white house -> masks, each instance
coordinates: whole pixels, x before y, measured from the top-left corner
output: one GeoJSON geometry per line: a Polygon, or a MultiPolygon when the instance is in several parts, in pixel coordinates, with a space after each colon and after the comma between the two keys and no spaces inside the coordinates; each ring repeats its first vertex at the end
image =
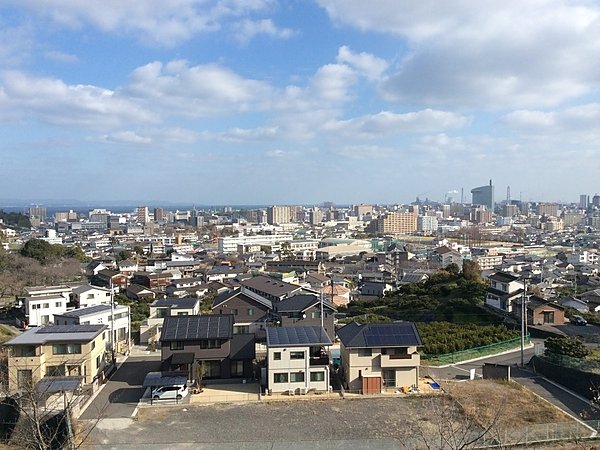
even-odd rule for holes
{"type": "Polygon", "coordinates": [[[84,285],[73,289],[73,299],[79,306],[79,308],[84,308],[95,305],[104,304],[110,304],[111,298],[111,293],[110,289],[89,285],[84,285]]]}
{"type": "Polygon", "coordinates": [[[196,298],[183,298],[179,299],[171,298],[162,298],[154,301],[150,306],[150,316],[140,326],[140,344],[147,344],[157,342],[161,334],[163,322],[166,317],[175,316],[200,315],[200,301],[196,298]]]}
{"type": "MultiPolygon", "coordinates": [[[[122,353],[126,353],[129,349],[131,343],[130,320],[130,308],[126,305],[115,305],[111,315],[111,308],[110,304],[101,304],[68,311],[60,314],[55,314],[54,319],[55,325],[93,325],[100,324],[107,325],[109,330],[113,329],[113,338],[115,345],[115,351],[122,353]]],[[[110,348],[111,341],[110,334],[106,332],[106,348],[110,348]]]]}
{"type": "Polygon", "coordinates": [[[25,297],[23,304],[28,326],[41,326],[53,323],[53,319],[54,315],[63,313],[67,311],[68,298],[58,295],[46,295],[48,296],[25,297]]]}
{"type": "Polygon", "coordinates": [[[274,393],[305,394],[309,392],[319,392],[328,391],[330,385],[329,360],[326,350],[332,343],[326,331],[321,326],[304,326],[300,327],[267,327],[267,386],[270,392],[274,393]]]}
{"type": "Polygon", "coordinates": [[[486,304],[502,311],[510,313],[513,311],[513,302],[521,297],[524,287],[523,282],[519,280],[520,276],[504,272],[496,272],[488,277],[489,282],[489,286],[486,291],[486,304]]]}

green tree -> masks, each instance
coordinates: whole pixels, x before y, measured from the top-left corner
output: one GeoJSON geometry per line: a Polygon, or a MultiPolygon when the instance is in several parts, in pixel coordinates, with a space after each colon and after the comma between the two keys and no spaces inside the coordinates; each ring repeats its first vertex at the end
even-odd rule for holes
{"type": "Polygon", "coordinates": [[[31,239],[25,243],[20,252],[22,256],[32,258],[37,260],[43,264],[56,257],[57,252],[53,245],[43,240],[37,239],[31,239]]]}
{"type": "Polygon", "coordinates": [[[463,278],[470,281],[481,281],[481,271],[479,266],[477,262],[472,261],[468,260],[463,260],[463,278]]]}
{"type": "Polygon", "coordinates": [[[552,354],[563,355],[575,358],[583,359],[590,353],[583,342],[576,338],[559,336],[560,337],[551,337],[546,339],[545,344],[545,354],[552,354]]]}
{"type": "Polygon", "coordinates": [[[456,263],[452,263],[445,267],[445,269],[446,271],[453,275],[457,275],[460,273],[460,269],[458,265],[456,263]]]}

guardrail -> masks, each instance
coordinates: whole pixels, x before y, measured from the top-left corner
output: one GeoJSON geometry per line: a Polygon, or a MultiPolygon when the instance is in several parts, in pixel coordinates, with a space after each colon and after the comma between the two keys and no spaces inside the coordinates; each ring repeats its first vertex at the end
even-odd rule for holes
{"type": "MultiPolygon", "coordinates": [[[[492,344],[440,355],[422,355],[422,361],[428,365],[437,366],[448,364],[454,364],[460,362],[496,354],[505,351],[519,348],[521,343],[521,338],[519,337],[492,344]]],[[[525,343],[527,346],[530,342],[530,336],[528,333],[525,338],[525,343]]]]}

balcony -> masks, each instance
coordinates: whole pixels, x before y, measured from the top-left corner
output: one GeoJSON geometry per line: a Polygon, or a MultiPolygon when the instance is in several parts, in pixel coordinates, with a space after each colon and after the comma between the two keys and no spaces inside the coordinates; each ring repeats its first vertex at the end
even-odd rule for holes
{"type": "Polygon", "coordinates": [[[417,352],[413,354],[381,355],[380,364],[381,368],[389,368],[414,367],[420,365],[420,356],[417,352]]]}
{"type": "Polygon", "coordinates": [[[321,357],[311,357],[309,360],[309,365],[312,366],[328,366],[329,364],[329,359],[326,355],[321,357]]]}

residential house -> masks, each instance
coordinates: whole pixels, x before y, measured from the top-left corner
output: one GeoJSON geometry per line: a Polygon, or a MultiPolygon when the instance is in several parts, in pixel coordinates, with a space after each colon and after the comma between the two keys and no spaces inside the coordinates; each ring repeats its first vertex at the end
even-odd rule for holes
{"type": "Polygon", "coordinates": [[[164,290],[172,281],[174,277],[171,272],[168,272],[156,272],[152,273],[144,272],[136,272],[133,276],[131,280],[131,284],[138,284],[144,286],[149,289],[156,290],[164,290]]]}
{"type": "Polygon", "coordinates": [[[338,330],[338,336],[341,342],[340,347],[340,354],[342,375],[346,389],[360,392],[364,394],[380,394],[383,389],[418,386],[420,359],[417,348],[423,345],[418,331],[413,323],[371,324],[360,325],[354,321],[338,330]]]}
{"type": "Polygon", "coordinates": [[[496,272],[488,276],[489,286],[486,291],[486,296],[485,303],[490,306],[505,312],[511,313],[513,310],[513,302],[518,299],[522,295],[524,286],[518,275],[502,272],[496,272]]]}
{"type": "Polygon", "coordinates": [[[313,391],[323,392],[329,390],[330,386],[329,361],[327,354],[327,349],[332,343],[325,329],[319,326],[301,326],[297,327],[268,327],[267,332],[267,378],[266,383],[269,393],[278,393],[303,394],[313,391]]]}
{"type": "MultiPolygon", "coordinates": [[[[198,277],[194,278],[182,278],[177,280],[173,280],[165,289],[166,295],[173,296],[175,292],[180,291],[185,291],[196,290],[198,289],[188,289],[191,288],[196,288],[203,284],[203,279],[198,277]]],[[[206,288],[203,290],[208,291],[206,288]]]]}
{"type": "Polygon", "coordinates": [[[566,296],[568,297],[563,297],[558,300],[558,303],[562,306],[566,308],[576,309],[575,310],[581,313],[589,313],[589,306],[587,302],[573,296],[566,296]]]}
{"type": "Polygon", "coordinates": [[[175,316],[200,315],[200,301],[196,298],[184,298],[180,299],[170,298],[161,298],[154,301],[149,308],[149,316],[140,326],[140,344],[149,344],[156,343],[161,334],[164,320],[166,317],[175,316]]]}
{"type": "Polygon", "coordinates": [[[319,289],[319,293],[323,295],[329,302],[334,304],[337,307],[343,307],[347,305],[350,301],[350,296],[351,290],[341,285],[337,284],[333,284],[319,289]]]}
{"type": "Polygon", "coordinates": [[[255,357],[255,340],[253,334],[233,334],[233,315],[214,315],[202,316],[171,316],[165,318],[160,336],[161,346],[161,358],[164,371],[182,371],[187,373],[190,380],[201,380],[238,378],[251,379],[254,375],[253,361],[255,357]]]}
{"type": "MultiPolygon", "coordinates": [[[[565,322],[565,308],[559,304],[534,295],[528,297],[526,304],[527,314],[527,323],[533,325],[563,325],[565,322]]],[[[515,315],[521,320],[521,306],[522,297],[516,300],[515,315]]]]}
{"type": "Polygon", "coordinates": [[[444,268],[451,264],[456,264],[462,271],[463,260],[463,256],[461,253],[446,246],[442,246],[434,249],[430,256],[431,261],[436,264],[440,267],[444,268]]]}
{"type": "Polygon", "coordinates": [[[279,302],[274,305],[276,315],[282,327],[315,326],[323,326],[330,339],[334,342],[335,336],[334,317],[336,310],[335,306],[328,300],[312,294],[304,294],[290,297],[279,302]],[[323,320],[321,320],[321,306],[323,311],[323,320]]]}
{"type": "Polygon", "coordinates": [[[264,339],[265,335],[266,322],[270,317],[270,313],[273,308],[272,302],[253,292],[239,287],[238,289],[218,295],[214,300],[211,308],[214,314],[231,314],[234,320],[233,331],[234,334],[246,334],[250,333],[255,334],[257,338],[264,339]]]}
{"type": "Polygon", "coordinates": [[[388,292],[394,292],[394,287],[392,284],[383,282],[365,282],[361,287],[361,295],[368,296],[373,296],[382,297],[388,292]]]}
{"type": "Polygon", "coordinates": [[[129,283],[129,277],[126,275],[114,270],[105,269],[100,271],[95,275],[91,277],[90,282],[93,285],[108,288],[112,285],[112,286],[124,291],[128,287],[129,283]]]}
{"type": "Polygon", "coordinates": [[[87,285],[83,285],[73,289],[72,298],[76,305],[81,308],[85,308],[89,306],[104,304],[110,304],[111,300],[111,289],[97,286],[87,285]]]}
{"type": "Polygon", "coordinates": [[[247,290],[257,294],[272,302],[280,301],[295,294],[300,293],[302,287],[294,284],[288,283],[266,276],[260,275],[240,282],[241,286],[247,290]]]}
{"type": "Polygon", "coordinates": [[[139,270],[139,266],[137,262],[133,260],[123,260],[118,263],[118,266],[119,272],[129,277],[132,277],[134,273],[135,273],[139,270]]]}
{"type": "Polygon", "coordinates": [[[403,285],[415,283],[423,283],[427,281],[429,277],[426,273],[414,272],[405,272],[401,277],[399,281],[399,285],[403,285]]]}
{"type": "Polygon", "coordinates": [[[111,308],[111,304],[101,304],[92,306],[80,308],[54,315],[54,325],[84,325],[105,324],[109,326],[106,335],[106,346],[109,350],[112,344],[110,331],[113,330],[112,337],[115,351],[119,353],[126,353],[129,349],[131,344],[130,321],[130,307],[126,305],[115,305],[111,308]]]}
{"type": "Polygon", "coordinates": [[[328,277],[318,272],[308,272],[303,280],[313,289],[317,289],[322,288],[328,285],[330,281],[328,277]]]}
{"type": "Polygon", "coordinates": [[[98,388],[104,366],[105,338],[106,325],[56,325],[46,327],[32,328],[4,344],[9,349],[8,366],[8,388],[10,393],[26,389],[36,384],[45,377],[64,376],[83,377],[83,383],[98,388]]]}
{"type": "Polygon", "coordinates": [[[144,286],[136,284],[131,284],[133,285],[128,286],[125,292],[127,298],[138,301],[143,300],[152,300],[156,298],[156,293],[148,288],[144,286]]]}
{"type": "Polygon", "coordinates": [[[23,300],[24,311],[26,318],[25,320],[27,325],[36,327],[51,324],[53,321],[53,317],[55,314],[59,314],[67,310],[68,299],[59,295],[50,295],[46,296],[26,297],[23,300]]]}

